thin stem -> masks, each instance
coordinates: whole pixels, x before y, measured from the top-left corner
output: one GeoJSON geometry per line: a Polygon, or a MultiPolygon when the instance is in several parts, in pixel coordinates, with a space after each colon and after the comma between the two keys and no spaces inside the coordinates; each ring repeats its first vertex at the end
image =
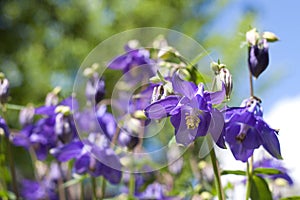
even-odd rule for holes
{"type": "Polygon", "coordinates": [[[106,180],[103,176],[102,178],[101,189],[100,199],[104,199],[105,195],[106,185],[106,180]]]}
{"type": "Polygon", "coordinates": [[[213,146],[210,152],[211,161],[213,166],[214,176],[215,174],[215,180],[217,192],[218,198],[219,200],[223,200],[225,199],[224,192],[222,188],[221,177],[219,169],[218,163],[215,152],[214,148],[213,146]]]}
{"type": "Polygon", "coordinates": [[[211,137],[205,137],[207,138],[208,146],[211,150],[210,151],[211,162],[212,162],[215,179],[215,182],[217,191],[218,199],[220,200],[224,200],[225,198],[224,192],[222,188],[221,177],[219,167],[218,160],[217,160],[213,144],[212,139],[211,137]]]}
{"type": "Polygon", "coordinates": [[[250,88],[250,96],[253,97],[254,95],[254,91],[253,82],[253,78],[251,73],[249,70],[249,74],[250,88]]]}
{"type": "Polygon", "coordinates": [[[19,199],[19,194],[18,189],[16,176],[15,165],[13,154],[12,147],[11,149],[11,144],[8,138],[6,136],[7,147],[7,151],[9,159],[10,173],[11,171],[12,181],[13,189],[16,196],[16,199],[19,199]]]}
{"type": "Polygon", "coordinates": [[[251,190],[252,184],[253,167],[253,156],[251,156],[251,157],[247,162],[247,179],[246,190],[247,188],[246,193],[246,200],[248,200],[250,197],[251,190]]]}
{"type": "Polygon", "coordinates": [[[26,107],[18,105],[12,104],[5,104],[6,108],[10,110],[15,110],[19,111],[25,108],[26,107]]]}
{"type": "Polygon", "coordinates": [[[97,200],[97,189],[96,178],[95,177],[91,177],[92,189],[93,196],[93,200],[97,200]]]}
{"type": "Polygon", "coordinates": [[[84,190],[84,186],[83,181],[81,181],[80,186],[80,200],[84,200],[84,195],[85,197],[84,190]]]}
{"type": "Polygon", "coordinates": [[[129,199],[134,199],[135,187],[135,175],[133,172],[130,174],[129,187],[129,199]]]}
{"type": "Polygon", "coordinates": [[[34,171],[35,179],[38,181],[40,181],[40,177],[38,173],[37,161],[37,157],[33,147],[31,145],[29,148],[29,152],[31,159],[34,171]]]}

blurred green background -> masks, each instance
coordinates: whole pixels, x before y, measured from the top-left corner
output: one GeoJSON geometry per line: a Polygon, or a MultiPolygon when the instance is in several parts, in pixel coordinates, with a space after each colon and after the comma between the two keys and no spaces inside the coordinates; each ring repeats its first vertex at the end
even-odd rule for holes
{"type": "Polygon", "coordinates": [[[227,24],[226,30],[221,32],[217,31],[213,32],[213,26],[217,24],[223,12],[230,5],[231,1],[225,0],[218,1],[204,0],[180,0],[176,1],[170,0],[163,1],[159,0],[146,1],[132,0],[128,1],[108,0],[104,1],[94,0],[85,1],[77,0],[70,1],[66,0],[46,0],[42,1],[28,0],[3,0],[0,4],[0,70],[6,74],[11,84],[11,102],[23,105],[28,103],[41,104],[44,100],[45,94],[56,86],[62,86],[65,97],[71,93],[75,75],[82,62],[89,52],[102,41],[117,33],[133,28],[144,27],[162,27],[177,30],[195,39],[207,49],[212,52],[213,59],[219,58],[231,68],[245,63],[245,51],[240,50],[240,43],[245,39],[243,34],[252,25],[257,12],[250,6],[242,6],[238,12],[236,21],[227,24]]]}

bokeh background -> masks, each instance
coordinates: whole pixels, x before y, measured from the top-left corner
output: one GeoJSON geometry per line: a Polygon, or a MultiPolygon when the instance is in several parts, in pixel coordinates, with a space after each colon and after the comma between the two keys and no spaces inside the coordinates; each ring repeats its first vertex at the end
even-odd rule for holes
{"type": "MultiPolygon", "coordinates": [[[[146,1],[132,0],[128,1],[108,0],[90,0],[86,1],[76,0],[46,0],[42,1],[28,0],[1,0],[0,5],[0,71],[4,72],[10,81],[11,85],[11,103],[25,105],[29,102],[39,106],[43,103],[46,93],[56,86],[61,86],[66,97],[72,92],[73,83],[78,69],[88,53],[102,41],[117,33],[133,28],[148,27],[162,27],[179,31],[193,38],[206,48],[214,60],[220,59],[232,72],[234,79],[234,90],[231,105],[237,105],[245,98],[249,96],[246,55],[248,50],[241,45],[245,39],[244,34],[251,27],[256,27],[261,31],[271,31],[279,35],[280,41],[270,45],[270,65],[260,78],[254,82],[256,95],[262,99],[266,118],[273,127],[281,129],[279,138],[281,142],[283,157],[296,182],[296,186],[288,191],[289,194],[297,194],[300,177],[299,157],[297,155],[300,138],[298,125],[300,109],[300,91],[298,87],[300,70],[298,62],[299,54],[298,48],[299,44],[300,20],[299,11],[300,3],[292,0],[281,1],[255,0],[168,0],[164,1],[158,0],[146,1]]],[[[222,165],[226,168],[244,168],[238,161],[232,162],[232,155],[219,152],[223,160],[222,165]]],[[[16,126],[17,113],[8,116],[11,128],[16,126]]]]}

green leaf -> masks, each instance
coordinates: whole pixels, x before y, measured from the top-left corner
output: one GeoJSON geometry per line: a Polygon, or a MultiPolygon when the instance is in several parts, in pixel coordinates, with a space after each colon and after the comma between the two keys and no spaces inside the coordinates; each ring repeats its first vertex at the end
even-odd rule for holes
{"type": "Polygon", "coordinates": [[[230,175],[228,174],[235,175],[240,175],[245,176],[246,174],[246,172],[241,170],[223,170],[221,173],[221,175],[230,175]]]}
{"type": "Polygon", "coordinates": [[[279,200],[300,200],[300,196],[293,196],[289,197],[282,198],[279,200]]]}
{"type": "Polygon", "coordinates": [[[254,174],[264,174],[269,175],[282,174],[282,172],[280,170],[272,168],[257,168],[254,170],[254,174]]]}
{"type": "Polygon", "coordinates": [[[254,199],[272,200],[272,195],[267,183],[264,179],[258,176],[254,175],[252,178],[252,185],[250,195],[251,199],[254,199]]]}

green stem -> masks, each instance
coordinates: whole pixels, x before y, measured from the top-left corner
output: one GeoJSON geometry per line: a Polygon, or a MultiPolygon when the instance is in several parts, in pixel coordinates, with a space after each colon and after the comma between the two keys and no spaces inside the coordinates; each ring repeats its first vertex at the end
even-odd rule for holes
{"type": "Polygon", "coordinates": [[[80,186],[80,200],[84,200],[84,186],[83,181],[81,181],[80,186]]]}
{"type": "Polygon", "coordinates": [[[252,184],[253,167],[253,156],[251,156],[251,157],[247,162],[247,179],[246,190],[247,188],[246,193],[246,200],[248,200],[250,197],[251,190],[252,184]]]}
{"type": "Polygon", "coordinates": [[[104,199],[105,195],[106,185],[106,180],[103,176],[102,178],[101,189],[100,199],[104,199]]]}
{"type": "Polygon", "coordinates": [[[129,199],[134,199],[135,187],[135,175],[133,172],[130,174],[129,187],[129,199]]]}
{"type": "MultiPolygon", "coordinates": [[[[225,199],[224,192],[222,188],[221,177],[219,169],[218,163],[215,152],[214,148],[213,146],[210,152],[211,161],[213,166],[214,175],[215,177],[215,181],[217,192],[218,198],[219,200],[223,200],[225,199]]],[[[211,139],[210,142],[211,144],[211,139]]]]}
{"type": "Polygon", "coordinates": [[[19,199],[19,194],[18,189],[16,176],[15,165],[13,153],[11,146],[11,144],[8,138],[6,137],[8,156],[9,158],[9,165],[12,178],[12,184],[14,192],[16,196],[16,199],[19,199]]]}
{"type": "Polygon", "coordinates": [[[37,161],[37,157],[34,149],[33,146],[30,146],[29,149],[29,153],[31,158],[32,164],[32,166],[34,170],[34,175],[36,180],[39,181],[40,181],[40,178],[38,172],[37,161]]]}
{"type": "Polygon", "coordinates": [[[95,177],[91,177],[92,189],[93,196],[93,200],[97,200],[97,189],[96,178],[95,177]]]}
{"type": "Polygon", "coordinates": [[[18,105],[12,104],[5,104],[6,108],[10,110],[15,110],[19,111],[25,108],[26,107],[18,105]]]}

